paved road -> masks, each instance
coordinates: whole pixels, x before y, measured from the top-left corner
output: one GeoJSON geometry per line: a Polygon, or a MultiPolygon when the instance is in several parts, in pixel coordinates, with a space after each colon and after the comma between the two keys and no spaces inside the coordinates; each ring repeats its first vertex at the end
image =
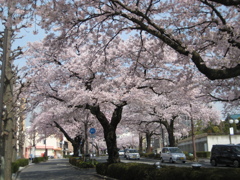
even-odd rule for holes
{"type": "Polygon", "coordinates": [[[94,169],[84,169],[76,168],[72,166],[68,163],[68,159],[52,159],[54,160],[49,160],[46,162],[42,162],[38,164],[31,164],[25,168],[18,174],[17,179],[18,180],[74,180],[96,180],[105,179],[96,175],[96,170],[94,169]]]}

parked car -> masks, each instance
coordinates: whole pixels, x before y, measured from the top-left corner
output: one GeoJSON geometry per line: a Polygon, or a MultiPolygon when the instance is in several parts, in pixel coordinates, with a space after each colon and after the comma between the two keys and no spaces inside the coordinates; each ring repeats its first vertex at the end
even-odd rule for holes
{"type": "Polygon", "coordinates": [[[138,152],[138,150],[134,149],[128,149],[126,152],[125,157],[126,155],[126,159],[136,159],[140,160],[140,156],[138,152]]]}
{"type": "Polygon", "coordinates": [[[177,147],[165,147],[163,148],[162,149],[162,150],[160,154],[161,162],[163,162],[167,161],[172,163],[176,162],[180,162],[185,163],[186,161],[186,157],[184,153],[177,147]]]}
{"type": "Polygon", "coordinates": [[[124,150],[120,150],[118,151],[119,155],[120,156],[124,156],[124,150]]]}
{"type": "Polygon", "coordinates": [[[213,145],[211,151],[211,153],[210,162],[212,166],[216,166],[219,164],[232,165],[235,167],[239,167],[240,165],[240,146],[238,145],[213,145]]]}

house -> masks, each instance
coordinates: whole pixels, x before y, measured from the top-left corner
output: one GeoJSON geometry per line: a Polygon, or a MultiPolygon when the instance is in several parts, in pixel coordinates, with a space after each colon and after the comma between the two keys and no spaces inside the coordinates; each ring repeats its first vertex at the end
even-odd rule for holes
{"type": "Polygon", "coordinates": [[[29,137],[25,139],[25,148],[24,157],[27,158],[40,157],[44,157],[45,155],[51,158],[61,158],[65,155],[71,154],[69,153],[73,151],[72,149],[73,149],[69,142],[67,141],[66,141],[65,137],[57,137],[54,135],[52,135],[48,137],[40,139],[41,138],[38,138],[43,136],[39,134],[37,134],[33,137],[29,137]]]}

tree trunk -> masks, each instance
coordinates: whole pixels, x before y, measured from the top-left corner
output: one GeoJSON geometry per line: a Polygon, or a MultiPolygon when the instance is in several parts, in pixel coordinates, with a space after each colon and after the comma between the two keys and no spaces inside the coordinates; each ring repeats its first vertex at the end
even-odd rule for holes
{"type": "Polygon", "coordinates": [[[80,145],[80,150],[81,154],[87,154],[85,151],[84,146],[85,148],[85,141],[86,140],[82,139],[80,145]]]}
{"type": "Polygon", "coordinates": [[[126,102],[121,103],[123,104],[115,105],[116,107],[114,110],[110,123],[109,122],[105,115],[102,113],[99,106],[94,106],[86,105],[86,109],[89,109],[94,116],[96,116],[96,117],[102,126],[104,131],[104,137],[106,142],[108,155],[108,162],[111,163],[116,163],[120,162],[120,160],[118,152],[116,136],[116,130],[117,126],[121,120],[122,116],[122,112],[123,108],[126,104],[126,102]]]}
{"type": "Polygon", "coordinates": [[[170,120],[170,124],[166,121],[160,121],[165,127],[168,133],[169,145],[167,146],[174,147],[176,146],[175,142],[174,131],[174,119],[177,117],[172,117],[174,118],[170,120]]]}
{"type": "Polygon", "coordinates": [[[99,147],[98,145],[95,146],[96,150],[96,156],[99,157],[100,156],[99,147]]]}
{"type": "Polygon", "coordinates": [[[73,149],[73,155],[74,157],[78,157],[79,153],[79,143],[72,143],[73,149]]]}
{"type": "Polygon", "coordinates": [[[139,153],[142,153],[143,151],[143,138],[140,132],[139,135],[139,153]]]}
{"type": "Polygon", "coordinates": [[[147,147],[146,152],[149,153],[151,152],[151,135],[147,130],[146,135],[146,139],[147,147]]]}
{"type": "Polygon", "coordinates": [[[84,129],[85,133],[84,131],[85,146],[85,153],[88,154],[89,154],[89,147],[88,134],[88,122],[85,122],[84,125],[84,129]]]}
{"type": "Polygon", "coordinates": [[[110,126],[104,128],[104,136],[106,141],[108,156],[108,162],[111,163],[115,163],[120,162],[120,160],[118,152],[116,137],[116,133],[115,131],[116,129],[110,126]]]}
{"type": "Polygon", "coordinates": [[[175,142],[175,138],[173,133],[174,133],[172,128],[170,128],[169,130],[168,128],[168,133],[169,137],[168,135],[169,141],[169,146],[171,147],[175,147],[176,146],[175,142]]]}
{"type": "Polygon", "coordinates": [[[196,149],[195,138],[194,127],[194,123],[192,117],[191,118],[191,127],[192,141],[193,153],[194,161],[197,161],[196,149]]]}
{"type": "Polygon", "coordinates": [[[68,141],[72,143],[73,149],[74,156],[73,154],[73,156],[77,157],[79,153],[80,144],[81,142],[84,146],[83,140],[81,136],[81,135],[76,136],[73,140],[67,133],[60,125],[61,124],[58,124],[55,120],[54,122],[56,126],[64,135],[68,141]]]}

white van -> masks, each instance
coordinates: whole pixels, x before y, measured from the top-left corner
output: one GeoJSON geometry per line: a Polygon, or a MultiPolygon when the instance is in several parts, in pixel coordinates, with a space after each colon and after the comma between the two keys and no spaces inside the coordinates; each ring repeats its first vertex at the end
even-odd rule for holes
{"type": "Polygon", "coordinates": [[[161,152],[160,156],[161,158],[161,162],[163,162],[167,161],[172,163],[176,162],[180,162],[185,163],[186,161],[186,157],[184,153],[177,147],[164,147],[161,152]]]}

